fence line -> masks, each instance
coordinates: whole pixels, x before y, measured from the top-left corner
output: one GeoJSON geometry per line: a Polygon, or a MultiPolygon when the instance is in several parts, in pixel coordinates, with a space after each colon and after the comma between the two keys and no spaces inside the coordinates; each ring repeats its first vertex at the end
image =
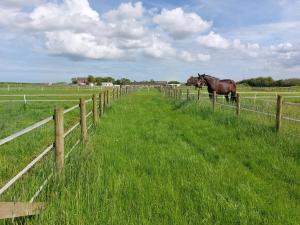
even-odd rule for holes
{"type": "Polygon", "coordinates": [[[52,178],[53,174],[53,172],[51,172],[49,176],[46,178],[42,184],[31,198],[29,201],[30,203],[34,203],[32,202],[34,201],[36,197],[38,197],[41,192],[46,185],[47,185],[48,181],[52,178]]]}
{"type": "MultiPolygon", "coordinates": [[[[79,100],[67,99],[34,99],[30,100],[26,99],[26,102],[77,102],[79,100]]],[[[15,100],[11,99],[13,100],[0,100],[0,103],[18,102],[25,102],[24,100],[15,100]]]]}
{"type": "MultiPolygon", "coordinates": [[[[261,99],[263,98],[267,99],[264,97],[256,97],[241,97],[239,93],[247,93],[245,92],[241,92],[237,93],[234,97],[235,101],[235,105],[223,104],[217,101],[217,96],[216,92],[210,93],[205,93],[200,91],[199,89],[197,93],[190,93],[188,88],[184,94],[181,89],[161,88],[157,90],[159,90],[164,96],[168,96],[177,99],[182,99],[182,97],[187,100],[191,100],[190,95],[197,95],[197,101],[200,101],[200,99],[208,99],[208,97],[200,97],[200,95],[208,95],[212,101],[212,107],[215,112],[215,105],[219,105],[230,108],[236,109],[237,116],[239,116],[241,110],[251,112],[268,116],[276,118],[276,131],[279,132],[281,125],[281,120],[287,120],[295,122],[300,122],[300,119],[296,118],[292,118],[287,116],[282,116],[282,106],[285,105],[300,106],[300,104],[288,102],[283,102],[283,96],[277,94],[281,92],[276,92],[277,101],[271,101],[261,99]],[[256,110],[245,107],[241,107],[241,99],[249,99],[258,100],[273,104],[276,103],[276,114],[263,111],[256,110]],[[183,96],[186,92],[186,98],[183,96]]],[[[300,96],[284,96],[284,98],[288,97],[291,98],[300,97],[300,96]]],[[[252,91],[248,93],[253,93],[252,91]]],[[[222,95],[225,98],[226,97],[222,95]]],[[[269,106],[269,104],[266,105],[269,106]]],[[[268,93],[270,92],[265,92],[268,93]]],[[[292,92],[295,93],[297,92],[292,92]]]]}
{"type": "Polygon", "coordinates": [[[291,118],[289,117],[283,116],[282,118],[287,120],[296,122],[300,122],[300,119],[291,118]]]}
{"type": "Polygon", "coordinates": [[[0,146],[13,140],[20,136],[21,136],[33,130],[42,126],[47,123],[53,119],[53,116],[51,116],[49,117],[26,128],[11,135],[5,138],[0,140],[0,146]]]}
{"type": "Polygon", "coordinates": [[[74,144],[66,155],[65,154],[65,159],[67,159],[72,151],[73,151],[80,142],[80,140],[77,140],[75,144],[74,144]]]}
{"type": "MultiPolygon", "coordinates": [[[[40,161],[54,148],[56,152],[58,147],[54,144],[50,144],[46,149],[33,160],[23,169],[18,173],[3,186],[0,190],[0,195],[2,194],[33,167],[36,164],[40,161]]],[[[43,120],[12,135],[1,140],[0,141],[0,146],[10,141],[43,125],[47,123],[53,119],[53,115],[43,120]]],[[[51,172],[49,176],[45,179],[31,198],[29,202],[32,203],[41,192],[46,185],[53,176],[54,172],[51,172]]],[[[62,118],[58,119],[58,116],[55,124],[56,128],[55,131],[58,132],[60,126],[64,127],[63,123],[63,119],[63,115],[79,107],[78,103],[77,105],[63,111],[60,115],[62,118]]],[[[101,101],[98,101],[94,95],[93,99],[89,99],[83,102],[87,103],[93,101],[93,107],[94,109],[84,116],[86,118],[92,115],[97,109],[98,111],[97,102],[101,103],[101,101]]],[[[75,124],[69,130],[62,134],[63,146],[64,146],[64,138],[67,136],[75,129],[80,125],[80,121],[75,124]]],[[[62,154],[63,158],[67,159],[72,151],[74,150],[81,140],[79,138],[71,148],[66,155],[62,154]]],[[[110,92],[106,91],[107,95],[105,97],[103,94],[104,101],[108,102],[103,106],[102,111],[109,103],[109,93],[110,92]]],[[[123,90],[122,96],[127,94],[132,91],[137,89],[134,87],[129,89],[123,90]]],[[[93,118],[94,122],[89,125],[87,129],[89,130],[95,123],[97,118],[94,116],[93,118]]],[[[119,99],[122,95],[120,95],[113,99],[119,99]]],[[[59,166],[63,166],[63,160],[61,165],[59,166]]],[[[62,135],[57,133],[55,135],[62,135]]],[[[121,87],[119,91],[122,91],[121,87]]],[[[57,113],[60,110],[56,110],[57,113]]],[[[85,113],[85,110],[81,111],[85,113]]],[[[55,160],[61,160],[56,158],[55,160]]],[[[83,106],[86,107],[85,103],[83,106]]],[[[57,168],[58,170],[62,168],[57,168]]],[[[95,115],[98,115],[97,112],[95,115]]]]}
{"type": "Polygon", "coordinates": [[[64,135],[64,137],[68,136],[76,127],[80,125],[80,122],[77,123],[68,130],[64,135]]]}
{"type": "Polygon", "coordinates": [[[86,115],[86,119],[87,118],[92,115],[93,112],[91,111],[86,115]]]}
{"type": "MultiPolygon", "coordinates": [[[[0,140],[0,146],[13,140],[20,136],[21,136],[32,131],[33,130],[38,128],[46,124],[52,120],[53,120],[53,116],[51,116],[34,124],[28,127],[13,134],[5,138],[0,140]]],[[[76,105],[68,109],[64,110],[64,114],[65,114],[79,107],[80,106],[76,105]]]]}
{"type": "Polygon", "coordinates": [[[25,174],[38,162],[45,156],[46,156],[49,151],[50,153],[50,151],[54,146],[55,145],[51,144],[38,156],[33,160],[23,169],[15,176],[4,185],[0,190],[0,195],[5,191],[20,178],[25,174]]]}
{"type": "Polygon", "coordinates": [[[0,97],[24,97],[22,96],[26,95],[26,97],[60,97],[69,96],[74,97],[74,96],[78,97],[83,96],[91,96],[91,94],[10,94],[12,95],[4,94],[0,94],[0,97]]]}

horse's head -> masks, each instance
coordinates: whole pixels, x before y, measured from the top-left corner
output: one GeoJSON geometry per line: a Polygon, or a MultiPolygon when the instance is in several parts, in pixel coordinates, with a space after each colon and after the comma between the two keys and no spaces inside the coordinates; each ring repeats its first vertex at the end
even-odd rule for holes
{"type": "Polygon", "coordinates": [[[195,88],[200,87],[199,85],[198,78],[195,76],[191,76],[187,81],[186,85],[191,86],[195,86],[195,88]]]}
{"type": "Polygon", "coordinates": [[[197,80],[198,86],[202,88],[203,85],[206,85],[206,81],[205,78],[206,74],[202,74],[201,76],[198,72],[198,76],[197,80]]]}

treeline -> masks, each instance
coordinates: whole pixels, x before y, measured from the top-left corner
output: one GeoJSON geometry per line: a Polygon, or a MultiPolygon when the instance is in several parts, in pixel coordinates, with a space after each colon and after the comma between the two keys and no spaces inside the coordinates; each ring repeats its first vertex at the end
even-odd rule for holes
{"type": "Polygon", "coordinates": [[[286,79],[275,80],[271,77],[256,77],[258,78],[253,78],[241,80],[242,81],[236,82],[239,84],[245,84],[254,87],[287,87],[296,86],[300,86],[300,79],[296,78],[286,79]]]}
{"type": "Polygon", "coordinates": [[[103,77],[95,77],[90,75],[89,77],[88,75],[88,82],[91,83],[96,83],[97,85],[101,85],[102,82],[110,82],[116,85],[127,85],[131,83],[132,82],[128,79],[127,78],[115,79],[114,78],[109,76],[103,77]]]}
{"type": "Polygon", "coordinates": [[[72,78],[72,83],[75,84],[77,83],[78,79],[82,79],[86,80],[86,83],[92,83],[97,85],[101,85],[103,81],[104,82],[110,82],[116,85],[120,85],[139,84],[149,85],[154,84],[180,84],[180,82],[178,81],[168,81],[170,82],[164,81],[155,81],[154,79],[139,81],[131,81],[131,80],[127,78],[115,79],[113,77],[109,76],[98,77],[98,76],[89,75],[88,77],[82,78],[72,78]]]}

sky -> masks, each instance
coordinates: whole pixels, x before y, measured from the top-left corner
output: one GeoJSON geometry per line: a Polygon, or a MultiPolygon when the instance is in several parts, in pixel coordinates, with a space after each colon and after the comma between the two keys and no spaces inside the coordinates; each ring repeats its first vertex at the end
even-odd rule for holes
{"type": "Polygon", "coordinates": [[[0,0],[0,82],[55,82],[64,81],[69,82],[72,77],[89,75],[104,76],[110,75],[116,78],[126,77],[132,80],[173,80],[186,81],[189,76],[199,73],[206,73],[217,77],[238,80],[259,76],[271,76],[275,79],[300,78],[300,0],[186,0],[162,1],[158,0],[130,1],[108,0],[0,0]]]}

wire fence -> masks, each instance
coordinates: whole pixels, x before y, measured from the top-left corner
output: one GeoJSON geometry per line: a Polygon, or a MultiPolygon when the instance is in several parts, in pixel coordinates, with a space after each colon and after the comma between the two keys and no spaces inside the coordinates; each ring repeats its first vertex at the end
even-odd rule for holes
{"type": "MultiPolygon", "coordinates": [[[[91,132],[91,128],[96,126],[98,120],[103,114],[107,106],[113,101],[135,90],[135,88],[121,88],[113,93],[108,90],[99,93],[99,96],[93,95],[93,98],[88,100],[80,99],[80,104],[77,104],[65,110],[61,109],[55,109],[55,114],[32,125],[10,135],[0,140],[0,151],[7,155],[12,150],[9,146],[15,142],[20,142],[20,145],[24,137],[30,138],[31,133],[41,131],[40,129],[46,128],[49,130],[49,124],[54,128],[50,131],[56,134],[52,135],[51,142],[48,146],[15,175],[3,184],[0,190],[0,197],[4,199],[9,199],[15,201],[18,194],[20,194],[19,198],[28,197],[28,192],[32,193],[29,200],[30,203],[34,202],[35,200],[53,177],[59,173],[60,166],[65,166],[60,164],[63,160],[59,161],[59,148],[65,148],[66,154],[62,154],[63,159],[68,159],[70,155],[80,143],[86,141],[86,137],[82,136],[91,132]],[[38,176],[26,176],[26,179],[21,179],[26,174],[34,168],[32,167],[38,167],[37,171],[31,173],[38,176]],[[29,185],[30,187],[34,186],[36,190],[25,190],[26,184],[31,177],[33,178],[29,185]],[[54,164],[57,166],[53,167],[52,159],[54,155],[48,153],[55,151],[54,164]],[[17,181],[21,181],[22,185],[17,186],[17,181]],[[39,166],[44,159],[44,166],[39,166]],[[63,146],[59,145],[62,139],[63,146]],[[44,178],[40,179],[34,179],[37,177],[44,178]],[[11,194],[7,191],[12,189],[11,194]],[[3,147],[8,147],[5,149],[1,149],[3,147]],[[68,122],[68,117],[70,117],[68,122]]],[[[29,140],[32,142],[39,142],[39,136],[34,135],[35,139],[29,140]]],[[[47,136],[41,135],[48,141],[47,136]]],[[[10,166],[10,162],[7,162],[6,166],[10,166]]],[[[17,157],[14,154],[9,157],[17,157]]],[[[11,170],[9,174],[13,173],[11,170]]]]}
{"type": "MultiPolygon", "coordinates": [[[[211,93],[205,92],[198,90],[184,89],[186,90],[180,89],[160,88],[161,93],[166,96],[170,97],[177,100],[183,100],[200,102],[207,106],[211,106],[214,111],[217,109],[217,106],[221,107],[225,109],[232,110],[239,116],[244,112],[255,114],[269,118],[269,121],[274,121],[275,127],[278,132],[283,129],[287,130],[288,128],[290,134],[295,134],[299,133],[300,129],[300,102],[300,97],[293,92],[285,92],[291,94],[288,96],[275,95],[273,96],[243,96],[240,92],[235,96],[226,98],[226,96],[222,95],[218,95],[215,93],[211,93]],[[290,100],[296,101],[291,103],[290,100]]],[[[262,117],[261,121],[264,122],[263,119],[262,117]]],[[[253,93],[248,91],[247,93],[253,93]]],[[[261,93],[267,93],[266,91],[261,93]]],[[[257,117],[254,119],[258,120],[257,117]]]]}

